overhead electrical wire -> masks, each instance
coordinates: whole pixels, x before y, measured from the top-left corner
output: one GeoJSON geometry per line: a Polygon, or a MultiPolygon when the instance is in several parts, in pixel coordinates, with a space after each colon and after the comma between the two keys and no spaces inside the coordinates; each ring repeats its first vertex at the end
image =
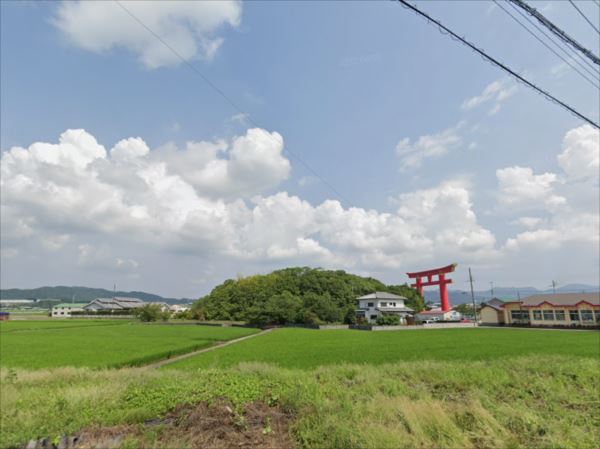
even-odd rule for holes
{"type": "Polygon", "coordinates": [[[575,63],[589,74],[600,81],[600,67],[595,66],[587,59],[578,52],[569,48],[571,47],[566,48],[562,47],[568,45],[561,41],[557,41],[556,38],[549,34],[541,28],[526,14],[513,3],[508,3],[515,12],[517,13],[551,42],[564,54],[575,63]],[[568,49],[572,50],[569,53],[568,49]],[[573,57],[577,57],[577,60],[573,57]]]}
{"type": "Polygon", "coordinates": [[[569,2],[576,10],[585,20],[596,32],[597,33],[600,35],[600,31],[598,29],[587,17],[579,8],[574,2],[573,0],[569,0],[569,2]]]}
{"type": "MultiPolygon", "coordinates": [[[[188,61],[178,52],[132,12],[118,0],[113,1],[118,5],[133,19],[144,28],[159,41],[189,68],[197,75],[201,77],[207,84],[223,98],[238,112],[245,114],[247,113],[239,106],[196,67],[188,61]]],[[[343,195],[330,183],[325,179],[297,154],[293,152],[286,146],[284,150],[304,166],[309,172],[317,178],[335,194],[340,199],[349,204],[353,204],[343,195]]],[[[264,128],[247,115],[248,122],[257,127],[264,128]]],[[[281,142],[277,141],[268,133],[269,138],[278,144],[281,142]]]]}
{"type": "Polygon", "coordinates": [[[509,11],[505,9],[499,1],[493,0],[495,4],[499,7],[530,34],[550,51],[568,65],[593,86],[597,89],[600,89],[600,86],[593,81],[587,76],[580,71],[578,69],[541,39],[509,11]]]}
{"type": "Polygon", "coordinates": [[[451,30],[438,21],[405,0],[397,0],[400,4],[413,11],[418,15],[430,22],[436,25],[442,34],[447,34],[470,48],[481,56],[487,61],[507,72],[520,82],[526,85],[549,100],[559,105],[580,119],[588,123],[598,129],[600,129],[600,125],[576,110],[564,102],[558,99],[546,91],[540,88],[522,76],[517,73],[501,62],[487,54],[487,53],[451,30]]]}
{"type": "Polygon", "coordinates": [[[508,0],[524,10],[539,21],[542,25],[550,30],[554,34],[574,48],[582,53],[596,64],[600,66],[600,58],[588,49],[583,46],[561,29],[545,17],[545,16],[522,0],[508,0]]]}

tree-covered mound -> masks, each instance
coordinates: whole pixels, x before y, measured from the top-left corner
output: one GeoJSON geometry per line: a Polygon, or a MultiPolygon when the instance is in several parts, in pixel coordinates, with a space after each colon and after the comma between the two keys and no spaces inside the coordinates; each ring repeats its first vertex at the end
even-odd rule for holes
{"type": "Polygon", "coordinates": [[[353,323],[357,304],[356,297],[379,291],[393,293],[407,298],[406,305],[416,311],[423,310],[423,300],[416,290],[406,285],[386,285],[377,279],[350,274],[340,270],[333,271],[306,267],[295,267],[275,271],[269,274],[241,277],[235,280],[229,279],[213,289],[210,294],[198,300],[193,307],[193,313],[201,319],[246,321],[255,324],[285,324],[298,323],[307,324],[330,323],[353,323]]]}

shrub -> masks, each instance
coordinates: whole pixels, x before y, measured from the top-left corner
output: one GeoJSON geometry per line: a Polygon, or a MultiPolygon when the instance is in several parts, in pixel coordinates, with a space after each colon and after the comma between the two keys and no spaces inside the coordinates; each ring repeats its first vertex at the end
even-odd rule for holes
{"type": "Polygon", "coordinates": [[[400,319],[398,315],[394,314],[382,314],[377,317],[376,322],[377,325],[399,325],[400,323],[400,319]]]}

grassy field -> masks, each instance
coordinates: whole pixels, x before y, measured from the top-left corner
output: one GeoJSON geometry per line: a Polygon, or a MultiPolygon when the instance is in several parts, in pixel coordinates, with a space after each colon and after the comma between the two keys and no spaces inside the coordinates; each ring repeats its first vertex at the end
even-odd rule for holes
{"type": "Polygon", "coordinates": [[[33,369],[68,366],[81,367],[107,367],[134,366],[212,345],[219,341],[224,341],[254,333],[257,330],[244,328],[164,325],[145,325],[134,322],[112,321],[58,321],[8,322],[0,324],[0,366],[33,369]]]}
{"type": "MultiPolygon", "coordinates": [[[[117,370],[93,370],[85,368],[64,368],[34,371],[0,369],[2,396],[0,407],[0,448],[18,447],[32,438],[47,437],[53,439],[90,426],[94,429],[112,426],[107,433],[129,432],[126,447],[165,448],[161,435],[167,426],[148,427],[144,421],[165,415],[177,405],[226,400],[235,412],[238,425],[244,427],[243,405],[260,400],[290,415],[289,432],[298,448],[575,448],[596,448],[599,436],[599,362],[593,358],[566,356],[523,356],[486,361],[439,361],[403,362],[378,366],[360,365],[327,366],[311,370],[289,369],[254,363],[241,364],[234,368],[200,370],[195,372],[152,370],[148,368],[125,368],[117,370]]],[[[183,429],[167,447],[194,447],[183,429]]],[[[264,433],[272,432],[268,419],[264,419],[264,433]]]]}
{"type": "Polygon", "coordinates": [[[268,334],[215,351],[197,356],[165,366],[165,369],[190,369],[233,366],[241,362],[262,362],[274,364],[282,367],[307,369],[340,363],[379,364],[404,361],[441,360],[488,360],[504,357],[514,357],[526,355],[573,355],[585,357],[598,357],[600,350],[600,332],[573,332],[546,330],[502,329],[455,329],[384,332],[372,332],[345,330],[319,331],[303,329],[278,329],[268,334]]]}
{"type": "Polygon", "coordinates": [[[119,325],[128,324],[134,321],[132,320],[116,320],[100,319],[96,320],[82,319],[79,320],[75,319],[48,319],[46,320],[23,320],[0,322],[0,334],[23,331],[69,328],[94,326],[119,325]]]}

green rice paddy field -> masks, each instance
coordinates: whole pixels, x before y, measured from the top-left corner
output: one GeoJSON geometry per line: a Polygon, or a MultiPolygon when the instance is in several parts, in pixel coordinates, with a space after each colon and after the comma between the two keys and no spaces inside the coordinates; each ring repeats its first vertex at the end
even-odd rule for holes
{"type": "MultiPolygon", "coordinates": [[[[597,448],[600,440],[600,333],[510,329],[459,329],[380,332],[280,329],[156,369],[142,366],[106,369],[110,366],[142,363],[168,351],[183,351],[253,332],[247,329],[192,326],[143,325],[134,323],[61,321],[56,323],[0,323],[0,449],[22,447],[29,439],[45,437],[55,441],[64,434],[122,435],[122,448],[151,448],[238,447],[274,447],[283,449],[316,448],[499,448],[597,448]],[[198,440],[203,426],[179,427],[175,424],[151,426],[145,423],[198,403],[216,407],[223,403],[231,405],[231,423],[216,440],[198,440]],[[263,417],[258,421],[246,420],[246,412],[261,403],[263,417]],[[285,427],[272,425],[284,415],[285,427]],[[246,433],[258,428],[251,440],[246,433]],[[228,444],[237,434],[241,440],[228,444]]],[[[213,423],[224,423],[222,416],[213,423]]]]}
{"type": "Polygon", "coordinates": [[[227,327],[188,326],[152,324],[143,324],[127,321],[114,321],[59,320],[55,321],[19,321],[0,323],[0,366],[34,369],[69,366],[80,367],[112,367],[141,365],[156,360],[210,346],[220,341],[224,341],[255,333],[254,329],[227,327]]]}
{"type": "Polygon", "coordinates": [[[530,355],[565,355],[598,358],[600,350],[600,332],[589,332],[518,329],[449,329],[372,332],[348,330],[327,330],[289,329],[276,329],[265,335],[165,366],[165,369],[192,369],[212,367],[230,367],[242,362],[262,362],[288,368],[310,369],[320,366],[344,363],[369,364],[373,365],[406,361],[439,360],[458,361],[483,360],[530,355]]]}

